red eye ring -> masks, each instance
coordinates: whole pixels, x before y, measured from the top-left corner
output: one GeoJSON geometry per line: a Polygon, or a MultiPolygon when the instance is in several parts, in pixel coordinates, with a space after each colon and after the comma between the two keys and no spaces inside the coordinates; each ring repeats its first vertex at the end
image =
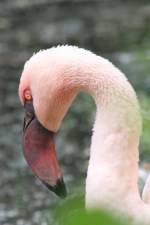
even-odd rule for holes
{"type": "Polygon", "coordinates": [[[24,97],[26,101],[28,101],[32,100],[31,91],[28,89],[27,88],[24,92],[24,97]]]}

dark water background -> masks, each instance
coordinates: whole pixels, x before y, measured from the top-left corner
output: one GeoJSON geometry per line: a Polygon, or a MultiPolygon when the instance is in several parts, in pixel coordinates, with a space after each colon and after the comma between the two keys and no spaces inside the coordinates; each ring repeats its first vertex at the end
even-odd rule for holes
{"type": "MultiPolygon", "coordinates": [[[[33,175],[28,168],[23,157],[21,144],[22,130],[23,109],[19,101],[18,94],[18,85],[21,73],[24,63],[33,53],[41,49],[50,47],[59,44],[72,44],[87,48],[103,56],[108,58],[121,68],[135,88],[138,94],[142,107],[142,112],[144,119],[144,132],[140,156],[141,162],[141,166],[146,164],[146,171],[149,171],[149,166],[150,156],[149,151],[150,143],[149,139],[150,125],[149,117],[150,113],[149,107],[150,81],[150,2],[137,0],[129,1],[118,0],[114,1],[108,0],[104,1],[70,0],[19,0],[1,0],[0,3],[0,225],[45,225],[52,223],[53,211],[56,205],[60,204],[60,200],[47,190],[33,175]]],[[[57,145],[59,157],[63,168],[66,182],[69,188],[69,192],[76,193],[76,186],[84,190],[84,180],[86,173],[92,123],[94,120],[95,106],[91,98],[81,93],[68,113],[57,138],[57,145]]]]}

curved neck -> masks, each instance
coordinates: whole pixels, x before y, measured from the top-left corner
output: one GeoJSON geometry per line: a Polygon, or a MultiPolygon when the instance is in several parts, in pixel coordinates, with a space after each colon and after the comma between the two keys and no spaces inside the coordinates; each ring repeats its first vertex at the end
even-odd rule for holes
{"type": "Polygon", "coordinates": [[[137,183],[138,175],[138,167],[139,153],[138,151],[139,139],[141,128],[141,120],[137,98],[133,89],[123,74],[108,61],[100,57],[95,57],[95,60],[86,61],[78,62],[79,67],[78,74],[74,78],[74,84],[76,83],[80,90],[84,90],[93,96],[97,106],[96,118],[94,126],[91,146],[89,166],[88,171],[86,185],[86,201],[87,207],[93,207],[100,206],[103,201],[111,200],[112,203],[117,205],[120,200],[123,204],[130,199],[128,199],[131,193],[135,196],[136,200],[139,200],[139,196],[137,183]]]}
{"type": "Polygon", "coordinates": [[[99,135],[102,139],[106,136],[113,134],[119,134],[123,133],[125,135],[128,142],[133,145],[133,141],[138,146],[141,129],[141,119],[139,106],[137,98],[135,93],[132,87],[122,72],[118,69],[109,61],[101,57],[91,54],[91,57],[85,57],[81,58],[79,57],[76,63],[78,66],[76,70],[72,67],[75,71],[73,75],[70,79],[68,87],[72,83],[75,90],[75,97],[77,92],[84,91],[90,94],[93,98],[95,102],[97,107],[96,118],[94,126],[94,134],[99,135]]]}

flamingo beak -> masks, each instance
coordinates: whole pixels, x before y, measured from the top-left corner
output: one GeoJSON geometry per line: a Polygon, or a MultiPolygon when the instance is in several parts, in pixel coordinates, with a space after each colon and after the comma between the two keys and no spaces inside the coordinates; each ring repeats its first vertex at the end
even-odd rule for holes
{"type": "Polygon", "coordinates": [[[63,179],[62,175],[57,158],[55,149],[54,140],[54,133],[48,130],[41,125],[37,119],[35,115],[33,106],[32,101],[27,101],[25,104],[25,114],[23,132],[23,150],[25,158],[29,166],[38,178],[46,185],[48,189],[52,191],[62,198],[67,196],[66,195],[66,188],[63,179]]]}

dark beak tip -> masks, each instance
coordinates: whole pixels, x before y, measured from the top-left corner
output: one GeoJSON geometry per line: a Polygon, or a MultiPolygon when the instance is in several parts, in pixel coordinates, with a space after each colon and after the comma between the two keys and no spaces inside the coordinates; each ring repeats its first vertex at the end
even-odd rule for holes
{"type": "Polygon", "coordinates": [[[52,186],[47,183],[43,181],[44,185],[46,185],[46,186],[49,190],[53,192],[58,196],[62,198],[65,198],[67,196],[67,192],[65,184],[62,178],[60,179],[58,179],[56,185],[54,186],[52,186]]]}

